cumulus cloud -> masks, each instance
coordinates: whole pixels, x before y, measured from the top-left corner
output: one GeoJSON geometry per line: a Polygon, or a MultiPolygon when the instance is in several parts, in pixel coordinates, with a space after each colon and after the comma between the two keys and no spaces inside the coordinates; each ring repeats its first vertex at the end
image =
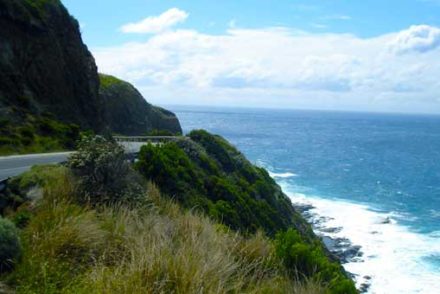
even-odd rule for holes
{"type": "Polygon", "coordinates": [[[159,33],[164,31],[178,24],[184,22],[188,18],[189,14],[182,10],[176,8],[172,8],[158,16],[148,17],[138,22],[132,23],[127,24],[122,26],[120,30],[125,33],[159,33]]]}
{"type": "MultiPolygon", "coordinates": [[[[110,73],[133,82],[151,102],[177,104],[219,104],[223,105],[347,109],[365,110],[426,111],[440,111],[439,97],[440,89],[440,50],[425,50],[429,46],[423,41],[403,41],[408,34],[417,39],[435,39],[428,33],[419,35],[407,33],[417,30],[412,27],[405,31],[369,38],[362,38],[348,34],[315,34],[284,27],[255,29],[230,28],[223,34],[212,35],[192,30],[169,30],[152,36],[144,42],[130,43],[119,46],[93,49],[100,71],[110,73]],[[405,54],[396,55],[389,47],[404,49],[405,54]]],[[[439,28],[427,27],[428,32],[435,32],[439,28]]]]}
{"type": "Polygon", "coordinates": [[[417,26],[412,26],[408,29],[401,32],[394,38],[390,44],[390,47],[392,51],[399,54],[403,54],[411,52],[418,52],[423,53],[432,50],[437,49],[440,45],[440,29],[436,27],[432,27],[427,25],[415,25],[417,26]]]}

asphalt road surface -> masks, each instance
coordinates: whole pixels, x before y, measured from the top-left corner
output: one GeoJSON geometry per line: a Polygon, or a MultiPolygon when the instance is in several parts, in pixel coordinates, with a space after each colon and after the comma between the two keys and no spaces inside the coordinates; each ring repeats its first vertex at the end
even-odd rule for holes
{"type": "Polygon", "coordinates": [[[68,157],[71,152],[63,152],[61,153],[56,153],[40,154],[8,156],[4,157],[0,157],[0,181],[7,178],[11,177],[16,176],[30,169],[33,165],[52,164],[58,163],[66,161],[68,157]]]}
{"type": "MultiPolygon", "coordinates": [[[[12,177],[16,176],[30,169],[33,165],[51,164],[60,163],[66,161],[68,157],[72,152],[63,152],[59,153],[32,154],[28,155],[16,155],[10,156],[0,157],[0,181],[12,177]]],[[[143,145],[148,144],[145,142],[122,142],[118,143],[124,148],[127,154],[133,153],[137,153],[143,145]]]]}

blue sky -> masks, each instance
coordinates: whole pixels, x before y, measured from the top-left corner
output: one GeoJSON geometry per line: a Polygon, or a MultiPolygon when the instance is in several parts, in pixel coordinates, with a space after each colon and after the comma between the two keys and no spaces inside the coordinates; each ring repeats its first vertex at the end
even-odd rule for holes
{"type": "Polygon", "coordinates": [[[135,84],[150,102],[162,104],[195,104],[241,106],[408,112],[440,112],[440,86],[436,79],[440,74],[433,59],[440,56],[440,0],[339,1],[270,1],[232,0],[212,1],[190,0],[180,1],[160,0],[62,0],[65,5],[81,24],[84,40],[94,54],[100,70],[126,79],[135,84]]]}
{"type": "Polygon", "coordinates": [[[163,0],[63,0],[63,2],[77,19],[86,26],[84,30],[84,37],[88,45],[95,46],[114,45],[120,42],[142,39],[142,36],[128,36],[118,32],[118,28],[126,23],[141,19],[151,15],[158,15],[174,6],[188,12],[191,16],[182,28],[195,28],[201,32],[217,34],[222,33],[226,30],[230,21],[235,20],[236,24],[248,28],[255,28],[279,26],[292,27],[312,32],[352,33],[362,37],[371,37],[385,33],[398,31],[415,24],[424,24],[440,26],[440,1],[432,0],[378,0],[356,1],[348,0],[322,1],[262,0],[224,0],[220,1],[186,0],[177,1],[163,0]]]}

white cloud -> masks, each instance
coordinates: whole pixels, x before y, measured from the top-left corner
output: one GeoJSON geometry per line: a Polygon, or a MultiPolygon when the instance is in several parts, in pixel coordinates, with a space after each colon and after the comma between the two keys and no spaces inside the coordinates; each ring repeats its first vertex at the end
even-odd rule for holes
{"type": "Polygon", "coordinates": [[[188,18],[189,14],[182,10],[176,8],[172,8],[158,16],[148,17],[138,22],[132,23],[127,24],[121,27],[121,31],[125,33],[159,33],[164,31],[176,25],[176,24],[184,22],[188,18]]]}
{"type": "Polygon", "coordinates": [[[352,20],[352,17],[348,15],[337,14],[335,15],[330,15],[323,17],[323,19],[330,20],[338,20],[345,21],[352,20]]]}
{"type": "MultiPolygon", "coordinates": [[[[151,102],[174,104],[212,104],[239,106],[317,108],[357,110],[406,111],[440,112],[440,81],[440,50],[425,50],[416,42],[405,42],[403,37],[415,28],[371,38],[362,38],[347,34],[313,34],[289,28],[276,27],[259,29],[245,29],[231,28],[224,34],[212,35],[190,30],[167,31],[153,36],[144,42],[126,44],[114,47],[93,49],[100,71],[112,74],[133,82],[151,102]],[[406,54],[395,54],[390,49],[390,43],[405,49],[406,54]]],[[[434,27],[426,27],[429,32],[440,30],[434,27]]]]}
{"type": "Polygon", "coordinates": [[[436,27],[432,27],[427,25],[415,25],[417,26],[412,26],[408,29],[401,32],[394,38],[390,44],[390,49],[394,52],[400,54],[412,52],[418,52],[423,53],[440,47],[440,29],[436,27]]]}

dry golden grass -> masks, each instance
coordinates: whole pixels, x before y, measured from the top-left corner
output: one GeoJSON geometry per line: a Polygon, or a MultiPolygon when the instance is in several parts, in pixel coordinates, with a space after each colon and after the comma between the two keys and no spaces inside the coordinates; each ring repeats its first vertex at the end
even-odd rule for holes
{"type": "Polygon", "coordinates": [[[74,191],[69,174],[65,169],[59,168],[55,182],[46,186],[43,198],[35,208],[35,215],[23,233],[24,249],[24,258],[15,271],[9,278],[19,293],[204,293],[325,293],[324,289],[317,282],[300,283],[289,278],[280,262],[275,256],[272,242],[261,233],[249,238],[234,233],[204,217],[181,209],[178,205],[161,197],[160,192],[150,183],[146,194],[151,203],[147,208],[131,209],[119,206],[96,209],[81,207],[71,202],[74,191]]]}

